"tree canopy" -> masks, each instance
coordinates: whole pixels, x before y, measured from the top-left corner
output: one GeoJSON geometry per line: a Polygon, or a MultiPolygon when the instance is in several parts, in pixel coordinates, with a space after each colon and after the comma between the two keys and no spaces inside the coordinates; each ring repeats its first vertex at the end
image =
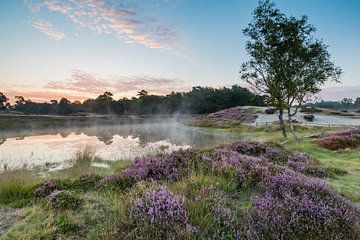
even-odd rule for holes
{"type": "Polygon", "coordinates": [[[16,100],[15,104],[12,108],[17,111],[29,114],[59,114],[64,115],[80,113],[112,114],[121,115],[165,114],[183,113],[188,114],[205,114],[236,106],[252,105],[259,106],[264,106],[264,98],[251,92],[248,89],[235,85],[230,88],[221,88],[217,89],[206,87],[193,87],[191,91],[187,92],[173,92],[164,96],[150,94],[145,90],[140,90],[136,96],[130,99],[126,98],[122,98],[117,100],[113,98],[113,94],[108,91],[94,99],[87,99],[82,103],[78,101],[71,102],[66,98],[43,103],[37,103],[25,98],[21,96],[16,96],[16,100]]]}
{"type": "Polygon", "coordinates": [[[308,23],[308,19],[305,15],[298,19],[292,16],[289,17],[282,13],[276,8],[274,3],[268,0],[259,1],[259,6],[253,11],[253,19],[243,32],[248,39],[246,43],[246,50],[250,57],[250,60],[242,64],[240,72],[242,79],[252,86],[253,89],[265,96],[266,103],[277,108],[279,112],[280,125],[283,136],[286,137],[286,133],[283,117],[284,111],[286,111],[291,124],[291,117],[297,113],[297,108],[304,104],[309,98],[320,91],[323,84],[329,80],[338,81],[341,74],[341,69],[335,66],[330,57],[327,46],[320,40],[314,38],[315,27],[308,23]],[[295,107],[295,111],[291,110],[295,107]]]}

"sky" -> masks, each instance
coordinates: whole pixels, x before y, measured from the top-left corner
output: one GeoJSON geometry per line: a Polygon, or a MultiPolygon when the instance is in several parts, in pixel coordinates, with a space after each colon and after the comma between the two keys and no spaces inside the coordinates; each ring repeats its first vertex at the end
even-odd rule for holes
{"type": "MultiPolygon", "coordinates": [[[[242,32],[252,19],[252,13],[257,4],[257,0],[152,0],[136,1],[114,0],[0,0],[0,91],[13,100],[14,96],[21,95],[35,101],[45,101],[66,97],[71,100],[82,100],[95,97],[105,91],[113,92],[115,98],[135,96],[142,88],[153,94],[166,94],[172,91],[188,91],[193,86],[203,86],[218,87],[236,85],[246,86],[239,76],[240,64],[248,60],[245,48],[246,39],[242,32]]],[[[318,29],[314,37],[321,39],[327,44],[333,61],[343,69],[342,84],[330,82],[325,85],[319,97],[325,100],[337,100],[347,97],[355,98],[360,96],[360,1],[356,0],[275,0],[277,7],[286,14],[297,17],[307,15],[310,23],[318,29]]]]}

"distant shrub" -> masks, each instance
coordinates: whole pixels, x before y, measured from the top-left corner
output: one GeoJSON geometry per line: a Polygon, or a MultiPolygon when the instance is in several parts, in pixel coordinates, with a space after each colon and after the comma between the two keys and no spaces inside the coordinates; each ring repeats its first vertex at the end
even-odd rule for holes
{"type": "Polygon", "coordinates": [[[156,187],[145,192],[144,196],[133,199],[129,211],[129,218],[137,227],[138,231],[140,231],[142,236],[149,235],[154,237],[154,239],[176,239],[182,236],[195,232],[196,228],[192,226],[188,223],[188,214],[184,207],[184,201],[183,197],[176,195],[164,186],[156,187]]]}
{"type": "Polygon", "coordinates": [[[316,142],[318,146],[331,150],[337,150],[349,148],[355,148],[360,146],[360,133],[355,132],[357,133],[346,134],[341,132],[342,133],[336,134],[335,134],[321,138],[316,142]]]}
{"type": "Polygon", "coordinates": [[[330,189],[320,180],[306,177],[287,170],[280,174],[271,178],[266,191],[265,195],[253,198],[253,208],[250,213],[248,238],[252,239],[337,239],[356,239],[359,235],[360,211],[357,207],[340,196],[330,189]]]}
{"type": "Polygon", "coordinates": [[[250,123],[255,121],[258,116],[254,114],[253,113],[251,110],[239,107],[234,107],[230,108],[213,113],[207,115],[207,118],[213,119],[228,120],[236,120],[241,122],[250,123]]]}
{"type": "Polygon", "coordinates": [[[275,108],[267,108],[266,110],[265,108],[265,113],[268,114],[275,114],[276,110],[275,108]]]}
{"type": "Polygon", "coordinates": [[[81,199],[74,193],[70,191],[66,190],[56,190],[50,194],[48,198],[50,207],[51,207],[57,210],[72,209],[76,210],[75,209],[79,207],[81,203],[81,199]]]}
{"type": "Polygon", "coordinates": [[[131,178],[136,181],[149,179],[160,180],[164,179],[169,180],[179,179],[185,175],[189,173],[191,165],[196,162],[196,154],[191,150],[180,150],[161,156],[155,156],[136,158],[132,164],[123,171],[123,173],[131,178]]]}
{"type": "Polygon", "coordinates": [[[122,191],[133,186],[134,183],[133,179],[130,178],[126,175],[122,173],[113,173],[100,180],[97,186],[98,187],[105,190],[107,189],[110,190],[118,190],[122,191]]]}

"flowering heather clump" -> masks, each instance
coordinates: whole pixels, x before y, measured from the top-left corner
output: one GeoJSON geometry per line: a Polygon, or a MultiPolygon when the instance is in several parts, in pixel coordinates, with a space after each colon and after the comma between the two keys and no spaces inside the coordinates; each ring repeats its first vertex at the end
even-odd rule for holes
{"type": "Polygon", "coordinates": [[[134,183],[132,179],[131,179],[126,175],[122,173],[114,173],[107,176],[100,181],[97,186],[100,188],[107,189],[113,189],[124,190],[133,186],[134,183]]]}
{"type": "Polygon", "coordinates": [[[254,114],[251,113],[250,110],[246,109],[242,109],[241,107],[234,107],[230,108],[213,113],[207,115],[207,117],[212,119],[229,120],[235,120],[246,123],[250,123],[255,121],[258,116],[254,114]]]}
{"type": "Polygon", "coordinates": [[[148,232],[156,234],[157,238],[175,239],[179,237],[196,231],[196,228],[192,226],[188,223],[188,214],[184,207],[184,201],[182,197],[174,194],[170,190],[163,186],[162,186],[146,191],[144,198],[137,198],[132,200],[132,205],[130,208],[130,219],[139,227],[146,227],[148,232]]]}
{"type": "Polygon", "coordinates": [[[59,190],[61,191],[56,190],[49,195],[49,205],[53,208],[59,210],[70,209],[74,209],[78,208],[81,202],[81,199],[72,192],[71,191],[63,190],[59,190]]]}
{"type": "Polygon", "coordinates": [[[338,131],[330,135],[319,139],[316,143],[321,147],[331,150],[337,150],[349,148],[355,148],[360,146],[360,129],[352,129],[348,130],[338,131]]]}
{"type": "Polygon", "coordinates": [[[359,209],[327,187],[321,180],[306,177],[306,176],[297,174],[293,171],[287,170],[280,174],[271,178],[268,182],[268,187],[264,196],[253,198],[253,208],[250,213],[248,237],[251,239],[350,239],[356,239],[359,235],[360,213],[359,209]]]}
{"type": "Polygon", "coordinates": [[[288,159],[288,165],[293,171],[304,173],[313,163],[314,161],[315,160],[304,153],[300,152],[293,152],[289,154],[288,159]]]}
{"type": "Polygon", "coordinates": [[[230,169],[234,170],[236,178],[241,186],[245,186],[255,184],[264,181],[269,178],[270,174],[269,168],[265,162],[262,159],[250,156],[244,155],[225,147],[225,148],[216,149],[212,157],[203,156],[203,161],[211,162],[213,166],[215,171],[219,173],[224,174],[230,169]]]}
{"type": "Polygon", "coordinates": [[[169,180],[180,179],[189,169],[190,165],[194,162],[195,154],[190,150],[180,150],[172,153],[161,156],[152,156],[148,157],[136,158],[132,164],[123,171],[123,173],[136,181],[149,179],[160,180],[165,179],[169,180]]]}
{"type": "Polygon", "coordinates": [[[59,181],[54,179],[48,179],[50,180],[45,180],[42,185],[37,188],[34,190],[35,196],[40,197],[45,197],[52,193],[54,191],[58,189],[59,187],[59,181]]]}
{"type": "Polygon", "coordinates": [[[253,156],[266,158],[272,162],[277,163],[286,163],[288,153],[279,145],[271,143],[267,143],[265,144],[257,142],[245,141],[241,141],[243,142],[238,142],[230,145],[227,148],[240,153],[243,154],[253,156]]]}
{"type": "Polygon", "coordinates": [[[240,230],[238,229],[236,217],[234,212],[231,208],[227,206],[224,200],[224,196],[221,197],[223,198],[217,200],[212,209],[213,213],[213,220],[214,222],[217,226],[214,234],[213,239],[242,239],[240,230]]]}

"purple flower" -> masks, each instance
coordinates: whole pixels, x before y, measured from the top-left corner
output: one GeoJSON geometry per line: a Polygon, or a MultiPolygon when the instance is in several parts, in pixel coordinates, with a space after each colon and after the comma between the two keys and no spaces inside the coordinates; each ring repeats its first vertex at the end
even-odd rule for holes
{"type": "Polygon", "coordinates": [[[136,181],[151,179],[158,180],[170,180],[179,179],[189,171],[189,168],[194,161],[195,163],[195,155],[193,151],[189,150],[180,150],[172,153],[161,156],[152,156],[148,157],[136,158],[132,164],[123,171],[123,173],[136,181]]]}
{"type": "Polygon", "coordinates": [[[137,198],[132,200],[132,205],[130,209],[130,219],[137,224],[151,226],[155,231],[161,235],[177,237],[185,234],[196,232],[196,228],[188,223],[188,214],[184,207],[184,201],[183,197],[173,194],[167,187],[162,186],[146,191],[142,198],[137,198]]]}
{"type": "Polygon", "coordinates": [[[295,235],[302,239],[356,239],[358,227],[360,220],[360,211],[357,207],[346,200],[327,187],[321,180],[307,177],[296,173],[290,170],[286,170],[270,179],[267,184],[267,189],[264,195],[253,199],[253,208],[250,212],[248,238],[279,239],[292,239],[295,235]]]}

